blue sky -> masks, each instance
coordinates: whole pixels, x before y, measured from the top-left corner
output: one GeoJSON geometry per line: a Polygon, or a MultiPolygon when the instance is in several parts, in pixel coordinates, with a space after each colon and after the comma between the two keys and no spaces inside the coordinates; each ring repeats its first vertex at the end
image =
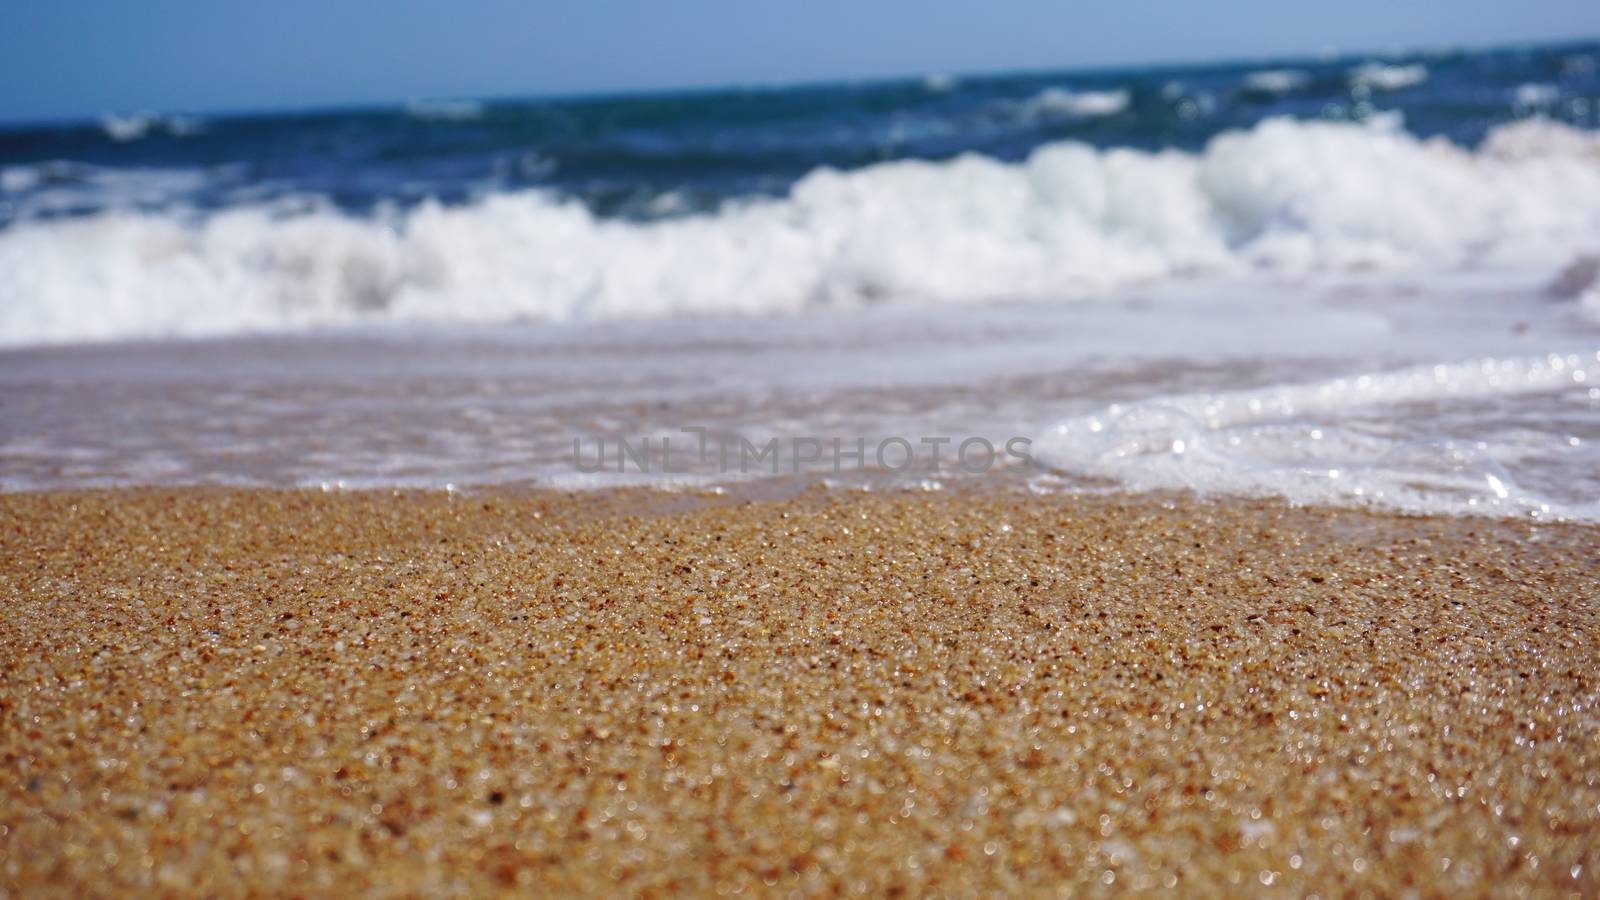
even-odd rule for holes
{"type": "Polygon", "coordinates": [[[371,103],[430,97],[522,95],[1114,64],[1589,37],[1600,35],[1600,3],[1595,0],[1323,0],[1212,0],[1056,0],[593,0],[565,4],[493,0],[5,0],[0,3],[0,120],[52,119],[145,109],[196,112],[371,103]]]}

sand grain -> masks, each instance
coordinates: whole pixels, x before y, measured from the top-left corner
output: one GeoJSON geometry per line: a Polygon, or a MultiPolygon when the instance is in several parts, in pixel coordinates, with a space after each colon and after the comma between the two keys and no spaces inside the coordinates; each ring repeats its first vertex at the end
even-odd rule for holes
{"type": "Polygon", "coordinates": [[[1219,893],[1272,885],[1295,893],[1506,888],[1593,895],[1600,887],[1600,630],[1594,529],[1292,510],[1275,504],[941,494],[808,494],[778,502],[701,504],[535,494],[339,494],[194,490],[0,496],[0,889],[7,893],[286,892],[480,893],[517,889],[590,892],[1029,892],[1170,885],[1219,893]]]}

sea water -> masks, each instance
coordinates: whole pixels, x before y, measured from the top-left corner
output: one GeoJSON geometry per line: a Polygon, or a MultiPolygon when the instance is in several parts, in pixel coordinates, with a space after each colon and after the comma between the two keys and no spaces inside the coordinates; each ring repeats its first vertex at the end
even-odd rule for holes
{"type": "MultiPolygon", "coordinates": [[[[116,484],[394,485],[720,483],[753,474],[697,457],[684,466],[582,472],[573,442],[686,439],[689,434],[860,442],[1026,438],[1032,457],[1019,477],[1036,490],[1181,488],[1420,511],[1595,519],[1600,491],[1600,44],[984,77],[934,75],[900,81],[547,100],[424,99],[385,109],[242,115],[125,113],[86,123],[0,130],[0,483],[10,490],[116,484]]],[[[948,466],[889,473],[890,486],[933,486],[959,474],[948,466]]]]}

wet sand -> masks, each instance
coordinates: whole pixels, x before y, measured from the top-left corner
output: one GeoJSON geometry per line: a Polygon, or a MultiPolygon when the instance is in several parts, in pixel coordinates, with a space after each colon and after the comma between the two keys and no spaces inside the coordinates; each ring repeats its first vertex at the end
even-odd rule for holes
{"type": "Polygon", "coordinates": [[[645,495],[147,491],[0,495],[0,894],[384,893],[399,894],[1028,893],[1173,886],[1204,893],[1504,892],[1595,895],[1600,883],[1600,530],[1294,509],[1273,503],[954,493],[806,493],[758,501],[645,495]]]}

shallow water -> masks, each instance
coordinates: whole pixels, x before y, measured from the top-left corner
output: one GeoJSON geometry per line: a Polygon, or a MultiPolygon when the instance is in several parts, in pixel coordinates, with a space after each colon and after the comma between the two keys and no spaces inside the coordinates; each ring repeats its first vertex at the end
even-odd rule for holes
{"type": "Polygon", "coordinates": [[[627,484],[716,484],[801,472],[842,484],[923,487],[1000,469],[1037,489],[1186,488],[1413,510],[1594,518],[1600,481],[1600,330],[1573,301],[1550,301],[1535,274],[1500,274],[1479,293],[1427,276],[1377,294],[1366,284],[1194,284],[1164,287],[1075,304],[820,312],[782,319],[743,318],[485,328],[348,330],[311,336],[140,342],[9,351],[0,357],[0,400],[6,411],[0,473],[8,490],[128,484],[391,485],[457,486],[533,482],[574,488],[627,484]],[[741,438],[757,451],[776,438],[775,455],[741,454],[741,438]],[[657,455],[638,458],[647,440],[657,455]]]}

